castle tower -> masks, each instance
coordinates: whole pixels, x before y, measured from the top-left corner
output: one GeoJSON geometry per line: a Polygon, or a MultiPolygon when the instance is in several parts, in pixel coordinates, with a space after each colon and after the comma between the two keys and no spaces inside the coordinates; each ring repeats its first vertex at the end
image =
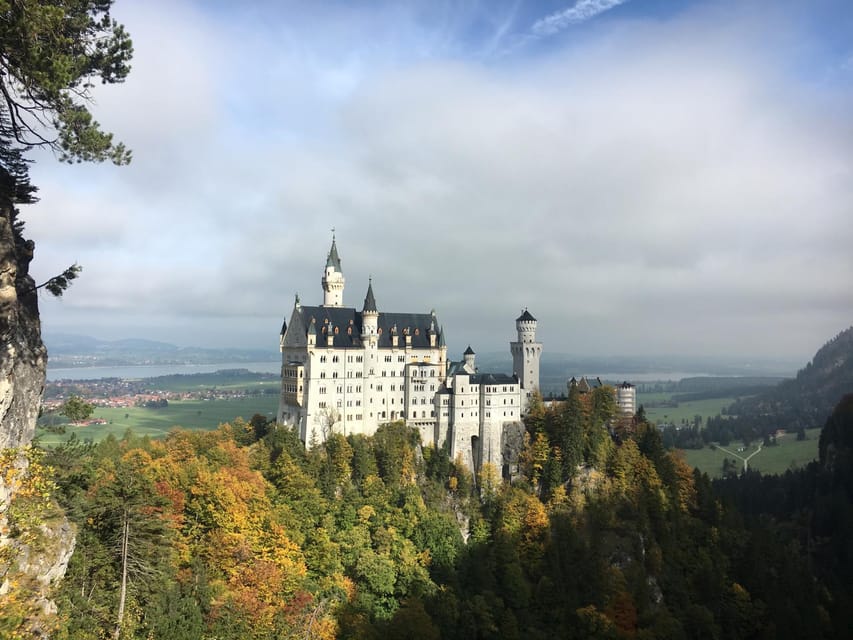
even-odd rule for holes
{"type": "Polygon", "coordinates": [[[476,373],[475,358],[475,353],[469,344],[463,355],[464,359],[464,366],[467,371],[472,374],[476,373]]]}
{"type": "Polygon", "coordinates": [[[342,272],[340,260],[336,246],[335,238],[333,233],[333,241],[327,258],[327,262],[322,280],[322,284],[324,292],[323,307],[341,307],[345,279],[342,272]]]}
{"type": "Polygon", "coordinates": [[[516,325],[518,338],[516,342],[510,342],[510,348],[513,358],[513,373],[518,376],[522,388],[526,390],[528,395],[534,390],[539,388],[540,357],[542,350],[542,344],[536,341],[536,331],[537,321],[525,307],[521,316],[516,319],[516,325]]]}
{"type": "Polygon", "coordinates": [[[362,340],[365,345],[369,343],[375,346],[378,336],[378,319],[379,315],[372,287],[372,280],[371,278],[365,298],[362,313],[362,340]]]}

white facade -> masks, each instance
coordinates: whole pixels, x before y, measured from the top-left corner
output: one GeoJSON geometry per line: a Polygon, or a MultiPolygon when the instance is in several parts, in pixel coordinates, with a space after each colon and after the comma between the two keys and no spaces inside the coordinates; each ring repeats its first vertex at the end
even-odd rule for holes
{"type": "Polygon", "coordinates": [[[624,415],[634,415],[637,411],[636,388],[633,384],[626,382],[619,384],[615,387],[617,405],[620,413],[624,415]]]}
{"type": "Polygon", "coordinates": [[[282,382],[278,422],[296,427],[303,442],[323,441],[329,432],[370,435],[383,423],[401,419],[419,430],[423,443],[448,447],[451,457],[461,456],[471,469],[479,469],[483,462],[490,462],[500,468],[503,464],[503,437],[507,427],[519,424],[531,392],[538,387],[541,344],[535,341],[536,320],[525,310],[516,323],[518,341],[511,343],[515,371],[514,375],[478,373],[474,353],[469,347],[462,362],[449,362],[444,337],[434,312],[423,314],[379,312],[370,282],[361,312],[343,305],[344,279],[334,239],[322,280],[324,300],[323,306],[302,306],[297,296],[289,321],[283,324],[280,339],[282,358],[282,382]]]}

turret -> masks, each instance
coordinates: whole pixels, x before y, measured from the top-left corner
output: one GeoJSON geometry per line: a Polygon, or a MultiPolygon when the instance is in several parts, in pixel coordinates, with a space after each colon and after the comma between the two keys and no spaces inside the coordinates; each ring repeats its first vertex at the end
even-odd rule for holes
{"type": "Polygon", "coordinates": [[[362,340],[366,340],[371,336],[378,336],[378,317],[379,315],[372,287],[372,279],[370,279],[368,289],[365,298],[362,313],[362,340]]]}
{"type": "Polygon", "coordinates": [[[464,363],[465,369],[472,373],[476,373],[475,362],[475,353],[469,344],[463,355],[464,357],[464,363]]]}
{"type": "Polygon", "coordinates": [[[535,342],[535,338],[537,322],[530,312],[525,308],[520,316],[516,320],[516,325],[518,337],[518,341],[524,343],[531,343],[535,342]]]}
{"type": "Polygon", "coordinates": [[[324,292],[324,301],[323,306],[328,307],[341,307],[343,303],[342,299],[345,282],[341,267],[341,263],[337,249],[334,234],[333,241],[327,258],[327,262],[322,280],[322,284],[324,292]]]}

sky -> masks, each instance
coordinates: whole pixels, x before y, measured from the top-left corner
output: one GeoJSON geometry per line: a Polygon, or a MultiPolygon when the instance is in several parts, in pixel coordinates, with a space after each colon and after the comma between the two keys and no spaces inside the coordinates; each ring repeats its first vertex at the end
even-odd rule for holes
{"type": "Polygon", "coordinates": [[[184,345],[277,348],[282,318],[289,318],[296,292],[305,304],[322,304],[321,278],[334,228],[346,282],[344,304],[361,308],[370,276],[380,311],[438,313],[452,356],[470,344],[480,353],[506,350],[523,307],[536,316],[546,352],[588,356],[710,355],[808,360],[823,343],[853,323],[853,5],[846,0],[492,0],[256,1],[118,0],[112,14],[130,31],[136,53],[126,83],[95,89],[95,119],[133,149],[132,165],[63,165],[48,153],[36,154],[31,173],[41,201],[22,212],[38,252],[30,270],[40,283],[77,261],[84,272],[62,299],[40,299],[45,333],[77,333],[107,339],[142,337],[184,345]]]}

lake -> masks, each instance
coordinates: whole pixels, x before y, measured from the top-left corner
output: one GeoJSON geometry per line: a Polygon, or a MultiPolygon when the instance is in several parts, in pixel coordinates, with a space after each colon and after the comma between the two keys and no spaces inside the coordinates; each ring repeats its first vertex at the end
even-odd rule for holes
{"type": "Polygon", "coordinates": [[[61,368],[47,368],[47,381],[55,381],[64,379],[71,380],[77,380],[111,378],[136,379],[157,377],[166,375],[183,374],[211,373],[225,369],[247,369],[252,372],[265,373],[280,373],[281,362],[272,362],[200,364],[147,365],[61,368]]]}

